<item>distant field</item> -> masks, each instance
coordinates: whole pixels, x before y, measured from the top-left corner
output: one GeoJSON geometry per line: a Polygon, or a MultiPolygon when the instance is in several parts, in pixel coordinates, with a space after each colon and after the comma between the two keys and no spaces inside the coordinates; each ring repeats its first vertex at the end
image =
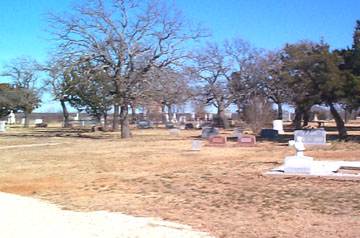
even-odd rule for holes
{"type": "MultiPolygon", "coordinates": [[[[189,225],[199,230],[208,232],[218,237],[359,237],[360,198],[359,181],[341,181],[316,178],[311,179],[299,178],[279,178],[263,177],[262,173],[283,163],[285,156],[296,154],[294,149],[287,146],[287,141],[292,138],[291,130],[274,142],[260,141],[258,147],[245,148],[233,147],[236,138],[229,138],[229,146],[225,148],[203,147],[208,140],[201,140],[201,151],[191,151],[191,140],[198,139],[202,131],[196,130],[181,131],[181,135],[169,135],[169,131],[164,129],[133,130],[133,138],[123,140],[118,133],[89,132],[85,129],[71,129],[66,130],[51,124],[49,128],[35,128],[25,129],[17,127],[0,134],[0,146],[42,143],[60,143],[59,145],[1,149],[0,154],[0,191],[39,198],[63,205],[68,209],[78,211],[93,211],[98,210],[115,211],[136,216],[156,217],[189,225]]],[[[337,160],[360,161],[360,122],[353,121],[349,125],[352,142],[336,142],[336,131],[334,122],[325,123],[332,145],[321,147],[307,147],[305,155],[314,157],[315,160],[337,160]]],[[[229,136],[231,131],[221,131],[221,134],[229,136]]]]}

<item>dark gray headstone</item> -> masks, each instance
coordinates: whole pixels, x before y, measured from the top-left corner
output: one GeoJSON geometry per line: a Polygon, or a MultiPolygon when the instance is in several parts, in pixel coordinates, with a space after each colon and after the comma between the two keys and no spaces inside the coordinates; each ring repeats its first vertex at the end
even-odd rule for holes
{"type": "Polygon", "coordinates": [[[149,120],[144,119],[142,120],[138,120],[137,123],[137,128],[140,129],[148,129],[152,128],[152,122],[149,120]]]}
{"type": "Polygon", "coordinates": [[[295,130],[294,135],[294,140],[296,140],[298,136],[302,137],[302,142],[303,140],[304,145],[330,145],[326,143],[326,132],[327,131],[319,129],[321,130],[295,130]]]}
{"type": "Polygon", "coordinates": [[[268,129],[262,129],[261,132],[260,136],[263,138],[265,138],[272,139],[277,137],[278,135],[278,130],[268,129]]]}
{"type": "Polygon", "coordinates": [[[165,125],[167,129],[171,129],[174,128],[174,124],[171,122],[167,122],[166,125],[165,125]]]}
{"type": "Polygon", "coordinates": [[[243,134],[243,131],[240,129],[234,129],[234,130],[231,135],[232,136],[239,136],[243,134]]]}
{"type": "Polygon", "coordinates": [[[185,129],[194,129],[194,125],[192,123],[188,123],[185,125],[185,129]]]}
{"type": "Polygon", "coordinates": [[[201,137],[204,138],[209,138],[211,136],[220,134],[219,133],[219,132],[218,128],[212,127],[206,127],[202,129],[202,133],[201,137]]]}

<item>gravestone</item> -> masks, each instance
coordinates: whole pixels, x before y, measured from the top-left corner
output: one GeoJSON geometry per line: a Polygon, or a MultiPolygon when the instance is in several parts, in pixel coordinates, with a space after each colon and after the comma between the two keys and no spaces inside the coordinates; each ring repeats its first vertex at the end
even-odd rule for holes
{"type": "Polygon", "coordinates": [[[226,147],[227,142],[227,138],[224,136],[216,135],[212,135],[214,136],[210,136],[209,141],[210,142],[206,145],[209,146],[222,147],[226,147]]]}
{"type": "Polygon", "coordinates": [[[312,165],[313,159],[312,157],[304,156],[305,147],[303,142],[303,138],[300,136],[298,136],[295,141],[289,141],[289,146],[294,146],[297,155],[288,157],[285,158],[284,167],[284,173],[288,173],[307,174],[311,174],[312,172],[312,165]]]}
{"type": "Polygon", "coordinates": [[[185,125],[185,129],[194,129],[194,125],[192,123],[188,123],[185,125]]]}
{"type": "Polygon", "coordinates": [[[284,173],[288,173],[307,174],[311,174],[312,172],[312,165],[313,159],[312,157],[304,156],[290,156],[285,158],[284,169],[284,173]]]}
{"type": "Polygon", "coordinates": [[[35,124],[39,124],[43,123],[43,119],[36,119],[35,122],[35,124]]]}
{"type": "Polygon", "coordinates": [[[266,138],[271,140],[277,137],[278,136],[278,132],[277,130],[269,129],[262,129],[260,135],[262,138],[266,138]]]}
{"type": "Polygon", "coordinates": [[[16,122],[15,114],[14,114],[12,110],[11,111],[8,117],[8,124],[15,124],[16,122]]]}
{"type": "Polygon", "coordinates": [[[165,128],[166,127],[168,129],[170,129],[174,128],[174,124],[171,122],[166,122],[165,128]]]}
{"type": "Polygon", "coordinates": [[[180,134],[180,130],[178,129],[171,129],[170,132],[171,135],[179,135],[180,134]]]}
{"type": "Polygon", "coordinates": [[[330,143],[326,143],[326,131],[322,129],[318,129],[320,130],[295,130],[294,135],[294,140],[296,141],[298,136],[302,137],[303,143],[306,145],[330,145],[330,143]]]}
{"type": "Polygon", "coordinates": [[[171,121],[171,122],[176,123],[177,123],[177,120],[176,113],[174,113],[172,118],[171,121]]]}
{"type": "Polygon", "coordinates": [[[5,130],[5,121],[0,121],[0,132],[5,132],[6,128],[5,130]]]}
{"type": "Polygon", "coordinates": [[[45,128],[49,125],[45,123],[38,123],[34,125],[36,126],[34,127],[40,127],[45,128]]]}
{"type": "Polygon", "coordinates": [[[198,140],[192,140],[192,146],[191,150],[194,151],[200,151],[200,147],[201,143],[200,145],[201,142],[198,140]]]}
{"type": "Polygon", "coordinates": [[[243,135],[243,131],[239,129],[234,129],[234,130],[231,135],[232,136],[238,136],[243,135]]]}
{"type": "Polygon", "coordinates": [[[213,114],[210,113],[209,116],[209,120],[212,121],[213,119],[213,114]]]}
{"type": "Polygon", "coordinates": [[[285,134],[284,130],[283,129],[283,121],[281,120],[274,120],[273,123],[273,129],[278,131],[278,134],[285,134]]]}
{"type": "Polygon", "coordinates": [[[202,129],[202,133],[201,137],[204,138],[209,138],[211,136],[218,135],[219,133],[219,132],[218,128],[212,127],[206,127],[202,129]]]}
{"type": "Polygon", "coordinates": [[[21,120],[21,124],[24,125],[25,123],[25,118],[22,118],[21,120]]]}
{"type": "Polygon", "coordinates": [[[282,115],[282,120],[285,121],[292,121],[291,117],[291,113],[288,111],[284,111],[282,115]]]}
{"type": "Polygon", "coordinates": [[[253,135],[240,135],[238,138],[238,140],[236,144],[235,145],[235,146],[244,147],[251,147],[256,146],[256,137],[253,135]]]}
{"type": "Polygon", "coordinates": [[[148,129],[152,128],[152,122],[150,120],[144,119],[142,120],[138,120],[137,123],[137,128],[140,129],[148,129]]]}
{"type": "Polygon", "coordinates": [[[194,121],[195,121],[195,113],[192,113],[191,116],[191,120],[194,121]]]}

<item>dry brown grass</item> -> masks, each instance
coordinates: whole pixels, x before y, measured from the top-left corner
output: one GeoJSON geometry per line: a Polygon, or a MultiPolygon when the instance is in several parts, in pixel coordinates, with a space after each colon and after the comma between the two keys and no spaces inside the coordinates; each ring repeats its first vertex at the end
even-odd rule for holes
{"type": "MultiPolygon", "coordinates": [[[[181,131],[181,136],[169,135],[168,130],[161,129],[147,130],[134,130],[132,139],[121,140],[118,133],[90,133],[85,130],[66,130],[55,127],[30,129],[14,128],[0,135],[0,146],[56,142],[62,144],[51,146],[1,149],[0,158],[0,191],[25,195],[45,199],[64,206],[68,209],[82,211],[107,210],[138,216],[157,217],[193,226],[196,229],[209,232],[217,237],[360,237],[359,217],[360,213],[360,198],[359,181],[340,181],[317,178],[310,179],[300,178],[277,178],[263,177],[262,173],[281,164],[286,156],[294,153],[293,148],[287,146],[284,142],[291,137],[290,133],[280,142],[260,142],[259,147],[243,148],[229,146],[225,148],[203,147],[201,151],[190,151],[191,140],[200,136],[200,131],[181,131]]],[[[308,147],[305,154],[317,160],[359,160],[360,142],[340,142],[332,141],[333,145],[324,147],[308,147]]],[[[359,135],[360,125],[354,123],[353,135],[359,135]]],[[[207,142],[203,139],[202,146],[207,142]]],[[[236,142],[230,141],[230,146],[236,142]]]]}

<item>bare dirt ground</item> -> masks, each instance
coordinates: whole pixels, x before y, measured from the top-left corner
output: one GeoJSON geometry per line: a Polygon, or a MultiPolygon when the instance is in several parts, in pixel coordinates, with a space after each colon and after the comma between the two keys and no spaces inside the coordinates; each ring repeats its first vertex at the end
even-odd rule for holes
{"type": "MultiPolygon", "coordinates": [[[[233,147],[236,138],[229,139],[227,148],[205,147],[207,140],[201,140],[201,151],[191,151],[191,140],[198,139],[201,132],[197,130],[181,131],[181,135],[169,135],[169,131],[164,129],[133,130],[133,138],[124,140],[119,138],[119,133],[90,132],[78,129],[67,130],[53,126],[47,128],[13,128],[0,134],[0,146],[47,143],[61,143],[49,146],[1,148],[0,153],[0,191],[44,199],[63,206],[68,210],[79,211],[97,211],[102,210],[143,217],[154,217],[191,226],[197,230],[207,232],[218,237],[360,237],[360,181],[328,180],[320,178],[281,178],[263,177],[262,173],[283,163],[285,157],[295,153],[294,149],[287,146],[287,141],[293,137],[290,131],[275,141],[259,141],[259,146],[248,148],[233,147]]],[[[337,143],[333,124],[327,124],[331,146],[306,147],[305,155],[314,157],[315,160],[335,160],[360,161],[360,123],[352,122],[350,132],[352,141],[337,143]]],[[[230,135],[230,131],[220,131],[224,135],[230,135]]]]}

